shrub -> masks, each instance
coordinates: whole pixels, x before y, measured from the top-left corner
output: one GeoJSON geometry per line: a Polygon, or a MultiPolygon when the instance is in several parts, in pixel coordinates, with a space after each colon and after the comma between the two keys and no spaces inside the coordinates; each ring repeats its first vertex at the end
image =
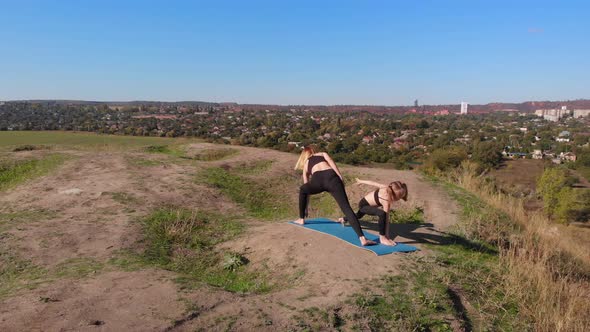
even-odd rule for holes
{"type": "Polygon", "coordinates": [[[432,153],[426,161],[424,165],[425,170],[430,173],[434,173],[443,172],[458,167],[463,161],[467,159],[467,153],[464,148],[458,147],[450,147],[446,148],[433,151],[432,153]]]}
{"type": "Polygon", "coordinates": [[[502,149],[501,145],[495,142],[479,142],[474,146],[471,158],[474,161],[480,164],[481,168],[480,170],[482,171],[485,169],[498,167],[502,161],[502,149]]]}
{"type": "Polygon", "coordinates": [[[563,187],[557,195],[557,205],[555,208],[555,219],[562,223],[567,223],[577,221],[586,222],[590,216],[590,190],[580,190],[567,187],[563,187]]]}
{"type": "Polygon", "coordinates": [[[544,211],[546,215],[559,221],[565,223],[578,219],[583,218],[584,212],[585,198],[581,191],[574,191],[571,187],[576,180],[568,175],[568,170],[558,167],[546,168],[537,183],[537,190],[543,201],[544,211]]]}

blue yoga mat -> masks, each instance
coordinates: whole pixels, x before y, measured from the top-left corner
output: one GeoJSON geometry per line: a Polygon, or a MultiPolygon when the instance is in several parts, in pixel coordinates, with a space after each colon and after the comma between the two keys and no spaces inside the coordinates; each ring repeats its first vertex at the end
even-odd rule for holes
{"type": "MultiPolygon", "coordinates": [[[[355,246],[372,252],[379,256],[389,254],[395,252],[412,252],[418,250],[416,247],[400,243],[395,246],[389,246],[381,244],[370,246],[362,246],[357,235],[351,227],[344,227],[339,223],[329,219],[323,218],[315,218],[313,219],[306,219],[305,224],[301,225],[293,222],[289,222],[290,224],[330,235],[338,238],[355,246]]],[[[379,242],[379,236],[364,232],[367,239],[379,242]]]]}

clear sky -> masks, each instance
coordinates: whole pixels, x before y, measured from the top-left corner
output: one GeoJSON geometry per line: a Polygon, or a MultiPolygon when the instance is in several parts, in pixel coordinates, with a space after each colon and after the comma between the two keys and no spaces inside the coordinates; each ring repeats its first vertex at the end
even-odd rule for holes
{"type": "Polygon", "coordinates": [[[156,1],[96,0],[58,1],[0,0],[0,100],[28,99],[141,100],[166,100],[236,101],[241,103],[410,105],[417,98],[421,104],[457,103],[463,100],[476,103],[590,98],[590,1],[485,1],[481,0],[329,1],[314,0],[156,1]]]}

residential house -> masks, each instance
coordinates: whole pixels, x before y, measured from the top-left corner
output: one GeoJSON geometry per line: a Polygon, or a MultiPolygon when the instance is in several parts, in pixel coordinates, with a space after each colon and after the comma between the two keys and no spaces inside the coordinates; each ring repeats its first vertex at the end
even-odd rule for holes
{"type": "Polygon", "coordinates": [[[532,159],[543,159],[543,154],[542,150],[535,149],[532,154],[532,159]]]}
{"type": "Polygon", "coordinates": [[[575,162],[577,158],[577,157],[574,153],[570,152],[565,153],[561,152],[559,156],[559,157],[562,161],[575,162]]]}

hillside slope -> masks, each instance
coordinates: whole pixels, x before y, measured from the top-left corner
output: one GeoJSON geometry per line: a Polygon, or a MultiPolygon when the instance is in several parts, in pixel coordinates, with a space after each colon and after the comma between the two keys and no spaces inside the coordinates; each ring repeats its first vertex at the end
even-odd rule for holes
{"type": "MultiPolygon", "coordinates": [[[[142,331],[153,330],[252,330],[277,330],[298,329],[298,315],[308,308],[333,308],[361,290],[369,282],[384,275],[395,275],[408,255],[395,254],[379,257],[327,236],[292,227],[284,222],[296,217],[297,192],[300,179],[292,169],[298,156],[264,149],[193,143],[182,147],[182,153],[166,150],[154,153],[140,148],[88,150],[56,145],[53,149],[18,153],[2,152],[4,158],[38,158],[55,153],[66,156],[66,163],[49,174],[4,191],[0,196],[0,252],[5,260],[18,266],[0,289],[0,323],[3,331],[112,330],[142,331]],[[247,270],[264,271],[265,280],[274,287],[258,292],[232,292],[201,282],[189,285],[177,282],[180,274],[152,265],[132,264],[126,259],[146,249],[141,220],[158,208],[171,206],[193,210],[200,210],[237,219],[246,226],[245,233],[214,247],[223,252],[239,252],[249,260],[247,270]],[[221,187],[211,184],[209,175],[219,170],[244,181],[242,190],[263,191],[282,207],[269,208],[267,214],[257,214],[254,207],[229,194],[221,187]]],[[[358,167],[342,167],[349,184],[354,176],[380,181],[401,180],[408,184],[410,195],[406,206],[423,206],[427,224],[393,225],[396,241],[414,244],[422,248],[415,256],[429,255],[422,242],[441,242],[441,232],[456,222],[457,206],[448,196],[412,172],[358,167]]],[[[312,202],[312,214],[335,218],[340,215],[328,196],[312,202]]],[[[348,184],[347,189],[352,206],[370,189],[348,184]]],[[[374,223],[365,222],[363,226],[374,229],[374,223]]]]}

